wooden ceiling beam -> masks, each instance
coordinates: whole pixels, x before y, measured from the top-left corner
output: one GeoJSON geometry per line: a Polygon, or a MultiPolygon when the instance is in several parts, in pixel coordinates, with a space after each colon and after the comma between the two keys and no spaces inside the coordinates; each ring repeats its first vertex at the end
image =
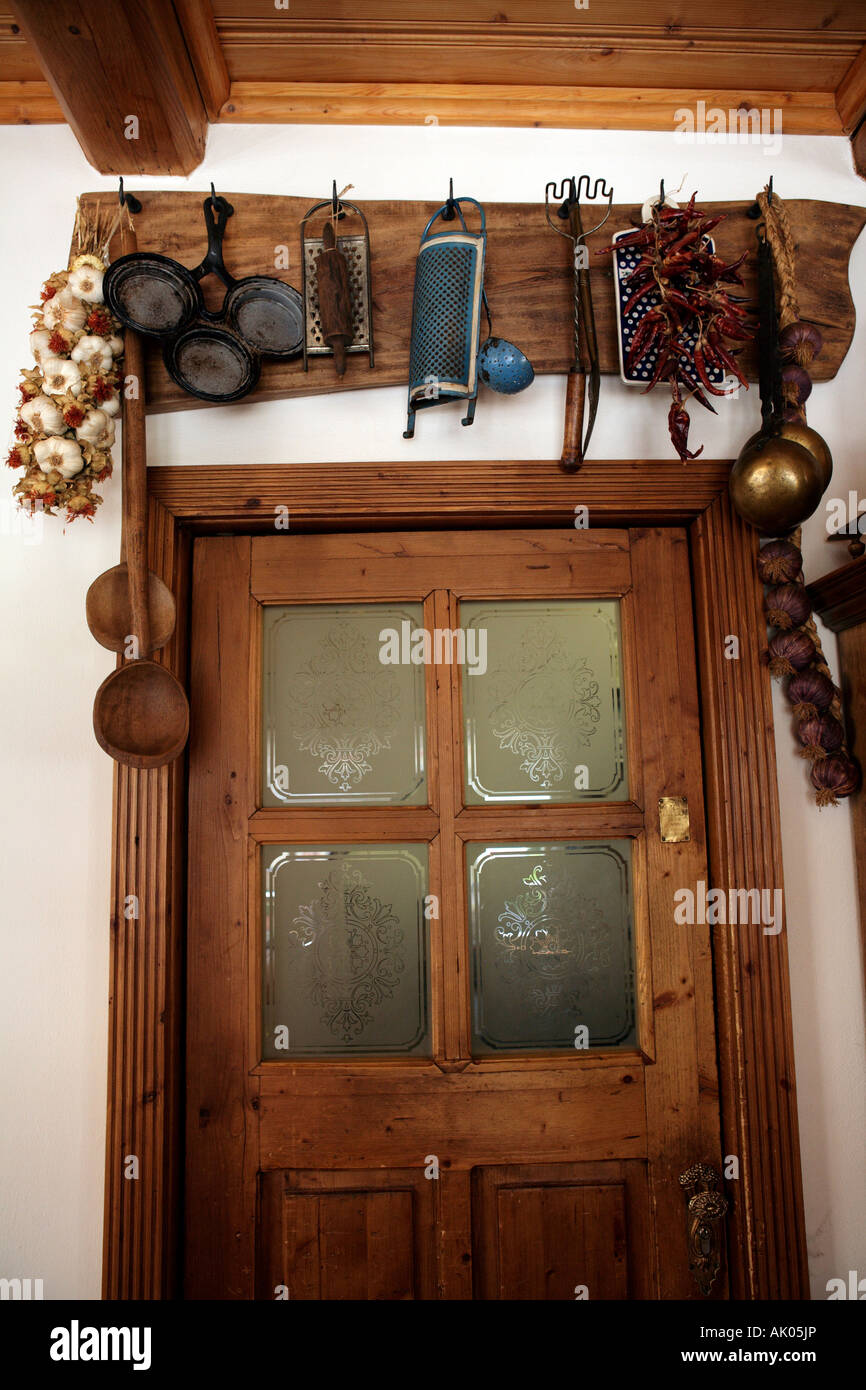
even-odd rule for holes
{"type": "Polygon", "coordinates": [[[704,89],[442,84],[232,82],[229,97],[218,115],[221,122],[234,123],[368,124],[486,126],[632,130],[675,130],[682,119],[678,111],[720,108],[725,112],[782,111],[782,128],[785,133],[835,135],[843,134],[833,91],[711,90],[704,89]]]}
{"type": "Polygon", "coordinates": [[[853,133],[866,115],[866,46],[864,46],[846,72],[836,91],[836,104],[844,131],[849,134],[853,133]]]}
{"type": "Polygon", "coordinates": [[[170,0],[50,0],[13,0],[16,17],[37,58],[62,112],[76,136],[88,161],[101,173],[186,175],[196,168],[204,157],[208,119],[182,30],[170,0]]]}
{"type": "Polygon", "coordinates": [[[229,76],[224,53],[219,39],[210,0],[173,0],[174,8],[183,33],[209,121],[216,122],[220,109],[229,96],[229,76]]]}

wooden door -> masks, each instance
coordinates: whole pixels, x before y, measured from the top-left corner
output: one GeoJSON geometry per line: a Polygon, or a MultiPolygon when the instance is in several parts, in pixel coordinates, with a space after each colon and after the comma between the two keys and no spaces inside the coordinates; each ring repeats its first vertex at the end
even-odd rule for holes
{"type": "MultiPolygon", "coordinates": [[[[427,1299],[695,1298],[680,1174],[699,1161],[721,1171],[708,927],[674,922],[675,892],[707,878],[688,548],[679,529],[202,538],[195,542],[192,623],[189,865],[185,1295],[190,1298],[427,1299]],[[688,839],[662,840],[660,800],[688,798],[688,839]]],[[[724,1269],[712,1294],[725,1295],[724,1269]]]]}

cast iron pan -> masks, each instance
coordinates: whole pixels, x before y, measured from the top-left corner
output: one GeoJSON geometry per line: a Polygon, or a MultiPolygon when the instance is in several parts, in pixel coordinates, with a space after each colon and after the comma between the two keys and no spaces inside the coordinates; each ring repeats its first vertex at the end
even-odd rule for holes
{"type": "Polygon", "coordinates": [[[234,209],[226,200],[213,194],[203,202],[208,238],[208,251],[200,264],[191,270],[171,258],[155,253],[136,253],[121,257],[110,266],[104,281],[104,295],[111,311],[124,324],[138,332],[165,340],[163,354],[166,367],[175,382],[189,393],[203,400],[222,402],[239,399],[253,389],[259,379],[260,355],[287,358],[301,354],[304,329],[303,304],[298,290],[273,277],[251,276],[236,281],[225,269],[221,248],[225,226],[234,209]],[[227,289],[220,312],[212,313],[205,307],[199,282],[208,274],[215,273],[227,289]]]}

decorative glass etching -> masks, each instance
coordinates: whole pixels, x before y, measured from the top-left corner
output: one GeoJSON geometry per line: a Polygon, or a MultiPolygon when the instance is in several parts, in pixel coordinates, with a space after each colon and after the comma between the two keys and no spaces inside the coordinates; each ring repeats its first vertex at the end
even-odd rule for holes
{"type": "Polygon", "coordinates": [[[412,664],[384,664],[380,657],[385,629],[399,632],[406,621],[415,629],[423,626],[423,605],[339,604],[265,607],[263,619],[263,805],[418,805],[427,803],[425,756],[425,667],[412,664]]]}
{"type": "Polygon", "coordinates": [[[525,846],[468,844],[467,861],[473,1004],[473,1052],[481,1053],[635,1045],[634,974],[630,875],[631,841],[614,840],[602,842],[562,842],[525,846]]]}
{"type": "Polygon", "coordinates": [[[269,1060],[308,1056],[424,1053],[429,1051],[427,938],[424,902],[427,891],[427,845],[392,844],[339,846],[264,846],[263,851],[263,1056],[269,1060]]]}
{"type": "Polygon", "coordinates": [[[462,626],[486,634],[487,671],[483,674],[461,673],[465,739],[465,804],[503,802],[573,803],[585,800],[627,800],[619,606],[615,600],[465,602],[459,606],[462,626]]]}

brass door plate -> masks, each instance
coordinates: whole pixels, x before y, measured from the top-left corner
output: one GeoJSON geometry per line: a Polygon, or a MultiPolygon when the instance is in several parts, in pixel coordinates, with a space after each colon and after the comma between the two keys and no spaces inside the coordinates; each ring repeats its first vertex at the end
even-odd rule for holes
{"type": "Polygon", "coordinates": [[[684,796],[662,797],[658,802],[660,840],[665,843],[678,843],[690,840],[690,826],[688,806],[688,798],[684,796]]]}

